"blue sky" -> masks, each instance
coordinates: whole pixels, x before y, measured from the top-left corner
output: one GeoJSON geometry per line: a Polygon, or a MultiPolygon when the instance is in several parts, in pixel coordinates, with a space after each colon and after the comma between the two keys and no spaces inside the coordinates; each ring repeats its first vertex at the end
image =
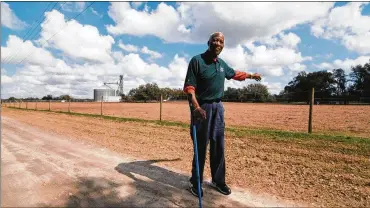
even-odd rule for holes
{"type": "MultiPolygon", "coordinates": [[[[191,57],[205,51],[207,47],[206,40],[212,32],[221,31],[225,34],[226,44],[221,56],[230,66],[237,70],[262,73],[263,77],[262,83],[266,85],[271,93],[278,93],[300,71],[330,70],[341,67],[349,72],[351,65],[362,64],[370,60],[370,7],[368,3],[352,2],[284,2],[265,3],[259,2],[226,2],[220,3],[204,2],[137,2],[133,3],[123,2],[96,2],[89,7],[91,2],[1,2],[2,21],[1,36],[1,46],[2,98],[13,96],[18,97],[43,96],[50,93],[55,95],[70,94],[75,97],[93,98],[93,89],[101,88],[103,82],[117,81],[120,74],[124,74],[125,80],[124,89],[126,93],[131,89],[149,82],[155,82],[161,87],[182,88],[188,62],[191,57]],[[22,38],[33,29],[32,34],[27,41],[22,38]],[[72,19],[79,14],[78,19],[72,19]],[[81,13],[87,7],[86,11],[81,13]]],[[[244,82],[234,81],[226,81],[226,87],[243,87],[255,82],[248,80],[244,82]]]]}

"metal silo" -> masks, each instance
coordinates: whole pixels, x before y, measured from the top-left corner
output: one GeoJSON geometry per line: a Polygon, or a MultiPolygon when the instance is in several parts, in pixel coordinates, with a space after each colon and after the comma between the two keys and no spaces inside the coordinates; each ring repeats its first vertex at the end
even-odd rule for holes
{"type": "Polygon", "coordinates": [[[112,89],[94,89],[94,101],[100,102],[101,101],[108,101],[110,97],[115,96],[116,96],[116,91],[112,89]]]}

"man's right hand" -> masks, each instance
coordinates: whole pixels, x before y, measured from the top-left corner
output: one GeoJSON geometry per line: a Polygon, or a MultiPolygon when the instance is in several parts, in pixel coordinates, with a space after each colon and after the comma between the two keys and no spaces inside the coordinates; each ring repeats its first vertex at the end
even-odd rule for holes
{"type": "Polygon", "coordinates": [[[194,115],[195,119],[200,120],[202,120],[206,119],[206,111],[204,110],[200,107],[196,108],[194,111],[194,115]]]}

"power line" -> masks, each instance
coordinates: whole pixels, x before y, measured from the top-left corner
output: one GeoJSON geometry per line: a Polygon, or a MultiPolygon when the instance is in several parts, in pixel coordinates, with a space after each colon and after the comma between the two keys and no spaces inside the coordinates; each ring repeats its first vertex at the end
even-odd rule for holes
{"type": "MultiPolygon", "coordinates": [[[[34,38],[35,38],[39,31],[41,31],[41,23],[46,19],[46,17],[45,15],[43,19],[40,19],[40,21],[38,21],[37,26],[32,28],[32,32],[26,37],[22,37],[22,40],[25,42],[27,39],[30,40],[34,38]],[[35,29],[37,28],[40,27],[40,29],[34,34],[35,29]],[[32,36],[33,33],[34,35],[32,36]]],[[[11,58],[8,62],[9,63],[18,55],[21,49],[20,47],[19,49],[11,58]]],[[[59,9],[58,7],[57,11],[60,11],[61,7],[67,2],[62,3],[64,4],[60,4],[59,9]]],[[[55,3],[53,7],[52,7],[50,11],[54,9],[58,3],[59,2],[55,3]]],[[[42,15],[47,11],[47,8],[46,8],[43,13],[40,17],[44,16],[42,15]]],[[[50,21],[50,18],[49,18],[44,22],[46,23],[50,21]]]]}
{"type": "MultiPolygon", "coordinates": [[[[93,2],[89,5],[81,12],[74,17],[69,19],[68,21],[67,19],[67,24],[61,29],[50,37],[50,38],[45,41],[46,44],[51,38],[52,38],[60,32],[66,27],[69,25],[70,21],[70,20],[75,19],[81,15],[83,13],[91,6],[92,6],[92,4],[96,3],[94,2],[93,2]]],[[[32,54],[32,52],[30,53],[21,61],[16,64],[16,65],[21,64],[32,54]]],[[[41,47],[45,45],[43,43],[43,45],[41,47]]]]}
{"type": "MultiPolygon", "coordinates": [[[[34,21],[32,25],[30,29],[29,27],[29,30],[23,35],[22,40],[26,40],[25,39],[28,35],[30,32],[31,31],[40,23],[37,23],[35,26],[35,23],[34,21]]],[[[36,21],[36,22],[40,22],[39,20],[41,20],[41,19],[43,15],[47,10],[52,3],[51,1],[46,7],[42,13],[39,18],[40,19],[36,21]]],[[[13,54],[9,54],[4,60],[5,64],[7,62],[9,63],[11,61],[10,58],[10,56],[12,60],[14,57],[15,56],[11,57],[13,54]]],[[[16,51],[18,52],[14,54],[19,54],[17,53],[20,51],[16,51]]],[[[55,3],[54,7],[56,5],[55,3]]]]}

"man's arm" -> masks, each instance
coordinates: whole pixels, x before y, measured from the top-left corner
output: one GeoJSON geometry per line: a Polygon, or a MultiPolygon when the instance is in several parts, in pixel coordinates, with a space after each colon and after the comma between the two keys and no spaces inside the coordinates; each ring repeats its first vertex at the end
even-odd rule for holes
{"type": "Polygon", "coordinates": [[[196,98],[196,94],[195,93],[197,85],[197,82],[196,75],[198,71],[198,66],[196,61],[193,57],[190,62],[188,68],[188,69],[185,80],[184,87],[184,91],[186,94],[191,95],[191,105],[191,110],[197,115],[195,116],[200,116],[204,119],[206,118],[206,114],[204,110],[202,109],[201,108],[196,98]]]}
{"type": "Polygon", "coordinates": [[[260,81],[261,79],[261,75],[257,73],[251,74],[246,72],[242,72],[237,70],[236,69],[235,74],[232,78],[232,79],[240,81],[243,81],[248,78],[251,79],[255,79],[256,81],[260,81]]]}
{"type": "Polygon", "coordinates": [[[196,108],[200,108],[200,106],[196,98],[195,92],[195,88],[193,86],[189,85],[188,86],[184,88],[184,92],[191,95],[191,102],[194,109],[192,110],[198,109],[196,108]]]}
{"type": "Polygon", "coordinates": [[[226,79],[230,80],[231,79],[237,80],[239,81],[243,81],[248,78],[251,79],[255,79],[256,81],[260,81],[261,79],[261,75],[257,73],[253,73],[253,74],[245,72],[239,71],[240,70],[235,70],[227,65],[225,62],[223,62],[226,67],[225,71],[226,79]]]}

